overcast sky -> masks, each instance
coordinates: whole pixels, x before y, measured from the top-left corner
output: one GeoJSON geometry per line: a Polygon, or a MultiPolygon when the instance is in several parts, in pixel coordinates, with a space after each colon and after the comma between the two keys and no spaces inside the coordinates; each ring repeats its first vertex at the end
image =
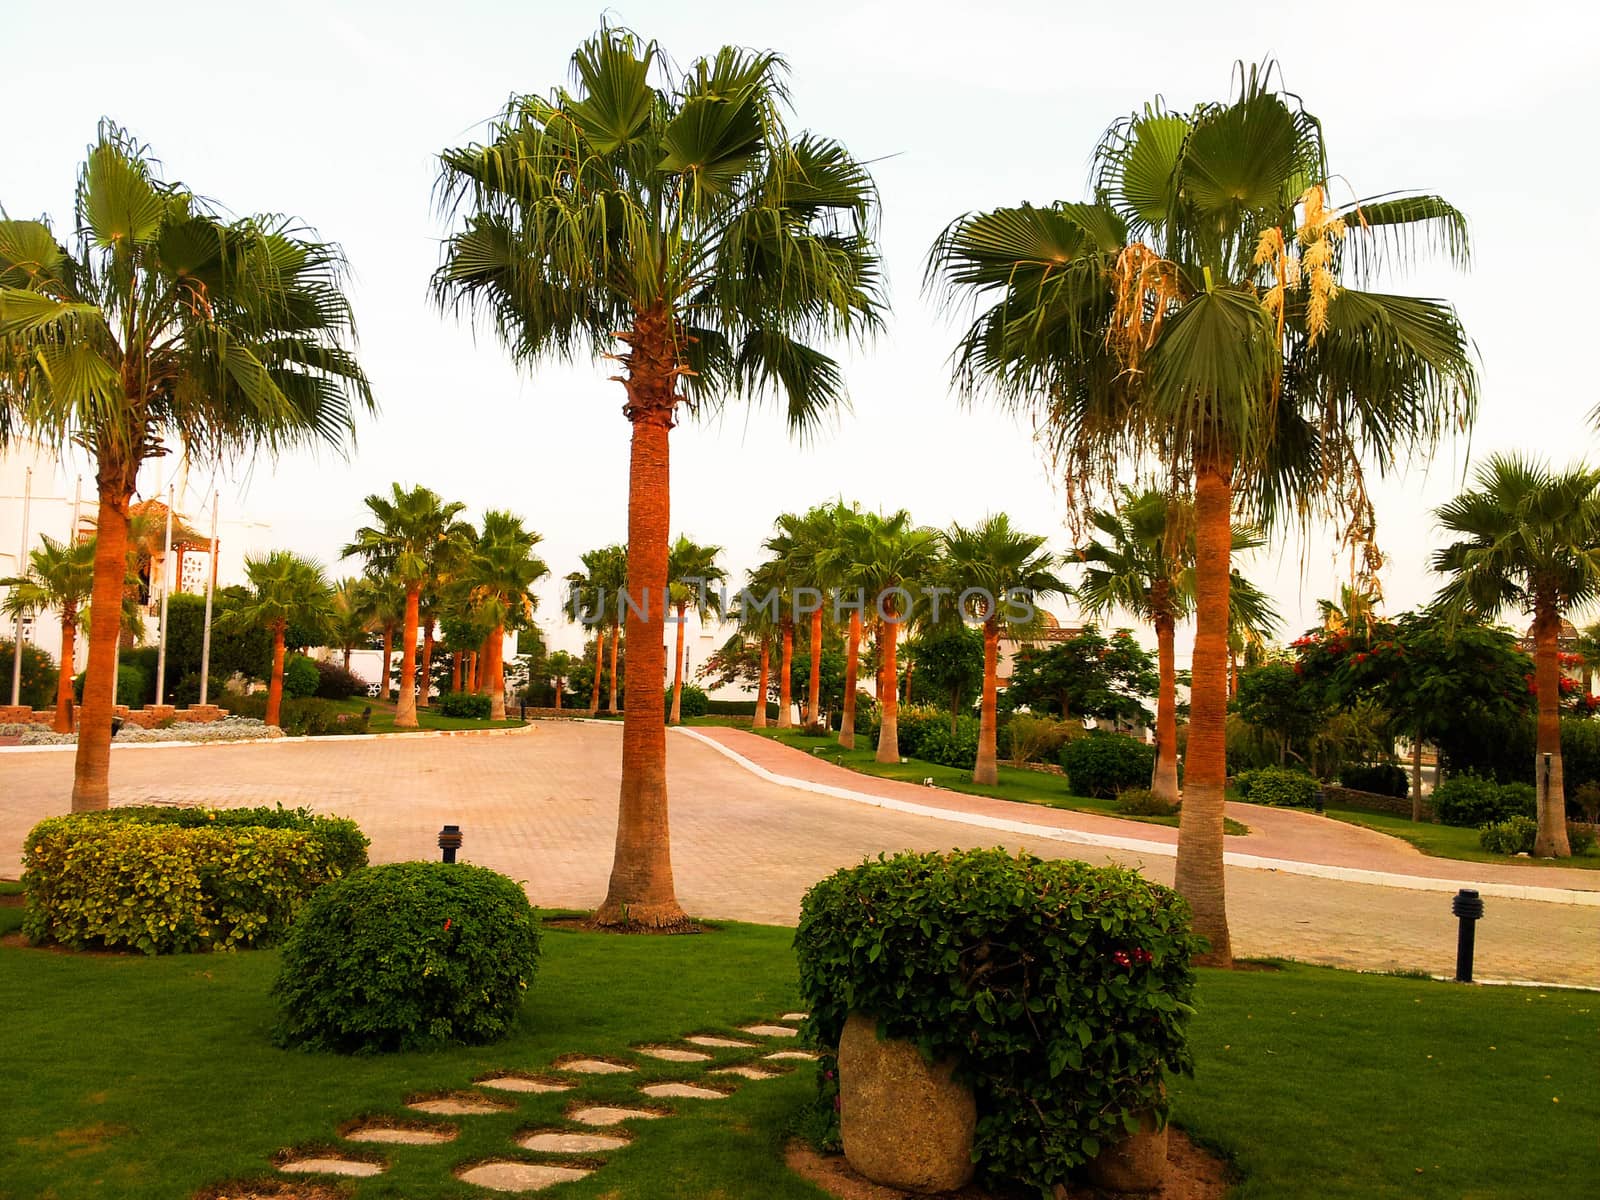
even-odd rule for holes
{"type": "MultiPolygon", "coordinates": [[[[1084,196],[1089,152],[1108,123],[1160,92],[1175,107],[1227,95],[1233,60],[1278,56],[1286,82],[1325,123],[1333,167],[1359,196],[1398,189],[1437,190],[1469,214],[1476,261],[1469,274],[1427,268],[1395,286],[1455,300],[1482,357],[1483,407],[1474,435],[1375,490],[1391,612],[1427,599],[1436,587],[1424,560],[1436,538],[1428,510],[1456,491],[1469,457],[1515,448],[1567,461],[1595,448],[1585,415],[1600,397],[1571,340],[1589,336],[1600,42],[1590,5],[1390,2],[1380,6],[1149,0],[1137,9],[1038,2],[818,4],[631,2],[605,10],[686,61],[728,42],[782,51],[791,65],[796,124],[840,139],[858,156],[875,160],[893,316],[875,345],[846,357],[853,409],[805,448],[789,443],[775,411],[733,409],[716,424],[687,424],[673,434],[673,529],[724,547],[736,575],[755,561],[774,514],[838,495],[941,526],[1000,509],[1067,549],[1062,497],[1024,428],[986,408],[966,409],[950,393],[946,360],[956,332],[920,293],[923,255],[936,232],[964,210],[1084,196]]],[[[571,50],[596,27],[602,9],[572,3],[226,2],[85,3],[7,6],[8,117],[0,163],[0,202],[9,214],[69,222],[74,176],[100,115],[110,115],[152,146],[167,174],[234,210],[294,213],[343,245],[351,261],[361,354],[381,405],[351,458],[295,456],[222,479],[224,528],[226,573],[243,550],[288,545],[330,561],[362,516],[361,497],[394,481],[425,484],[470,508],[510,507],[539,529],[555,577],[575,568],[581,550],[626,536],[627,425],[608,363],[516,369],[496,342],[435,313],[425,294],[443,227],[430,202],[438,150],[474,138],[510,95],[567,82],[571,50]]],[[[1293,637],[1344,575],[1326,530],[1305,545],[1287,536],[1245,569],[1276,595],[1293,637]]],[[[554,641],[577,645],[570,625],[554,641]]]]}

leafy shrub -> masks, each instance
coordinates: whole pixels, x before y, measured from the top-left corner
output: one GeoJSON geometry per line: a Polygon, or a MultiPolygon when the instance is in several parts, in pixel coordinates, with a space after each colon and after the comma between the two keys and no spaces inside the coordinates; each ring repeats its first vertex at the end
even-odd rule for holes
{"type": "Polygon", "coordinates": [[[1005,756],[1015,763],[1053,761],[1057,758],[1065,742],[1084,733],[1081,722],[1060,720],[1052,717],[1021,713],[1011,715],[1005,729],[1008,739],[1005,756]]]}
{"type": "MultiPolygon", "coordinates": [[[[147,676],[141,668],[120,663],[117,669],[117,679],[115,697],[116,703],[130,707],[141,707],[154,700],[154,676],[147,676]]],[[[74,678],[75,699],[81,704],[87,673],[86,669],[74,678]]]]}
{"type": "Polygon", "coordinates": [[[1394,763],[1380,763],[1368,765],[1345,765],[1339,773],[1340,782],[1345,788],[1404,799],[1409,793],[1409,782],[1406,770],[1394,763]]]}
{"type": "Polygon", "coordinates": [[[284,935],[301,906],[319,886],[365,864],[366,840],[352,822],[314,816],[299,809],[215,810],[162,808],[123,809],[46,819],[31,830],[24,846],[24,882],[28,897],[23,928],[30,940],[74,946],[131,947],[152,954],[268,945],[284,935]]]}
{"type": "Polygon", "coordinates": [[[455,718],[488,719],[491,712],[491,697],[486,694],[462,691],[463,692],[445,692],[438,700],[438,708],[443,715],[455,718]]]}
{"type": "MultiPolygon", "coordinates": [[[[58,679],[55,660],[46,652],[24,639],[22,657],[21,685],[19,700],[22,705],[42,709],[53,707],[58,679]]],[[[14,641],[0,639],[0,678],[4,684],[4,702],[10,704],[10,684],[14,669],[14,641]]]]}
{"type": "MultiPolygon", "coordinates": [[[[708,702],[704,689],[696,685],[685,682],[682,686],[680,696],[680,713],[683,718],[705,716],[708,710],[708,702]]],[[[672,700],[672,689],[669,685],[664,691],[665,711],[670,714],[672,700]]]]}
{"type": "Polygon", "coordinates": [[[1536,821],[1529,817],[1517,815],[1501,821],[1482,826],[1479,835],[1480,844],[1483,849],[1492,853],[1512,855],[1533,852],[1538,826],[1536,821]]]}
{"type": "MultiPolygon", "coordinates": [[[[287,736],[322,736],[334,734],[365,734],[369,729],[370,717],[364,713],[351,713],[331,701],[309,697],[302,699],[285,698],[281,701],[279,719],[281,731],[287,736]]],[[[225,693],[216,694],[216,702],[234,716],[263,720],[265,716],[267,700],[265,691],[242,696],[225,693]]]]}
{"type": "Polygon", "coordinates": [[[1569,847],[1574,855],[1586,854],[1594,848],[1597,840],[1594,831],[1568,821],[1567,828],[1569,847]]]}
{"type": "Polygon", "coordinates": [[[975,1157],[989,1181],[1016,1180],[1045,1192],[1123,1131],[1136,1113],[1164,1109],[1163,1077],[1192,1070],[1184,1033],[1195,986],[1189,958],[1203,943],[1189,932],[1189,908],[1179,896],[1129,870],[980,849],[943,855],[906,853],[842,870],[814,885],[805,896],[795,940],[801,987],[820,1046],[834,1047],[852,1010],[875,1016],[884,1035],[914,1040],[933,1059],[955,1056],[978,1099],[975,1157]]]}
{"type": "MultiPolygon", "coordinates": [[[[968,770],[975,767],[978,735],[978,719],[968,716],[957,716],[955,723],[955,733],[951,729],[951,716],[948,711],[924,705],[902,705],[897,714],[897,732],[901,756],[968,770]]],[[[858,697],[857,737],[863,733],[862,710],[858,697]]]]}
{"type": "MultiPolygon", "coordinates": [[[[198,672],[189,672],[175,683],[170,692],[169,702],[179,707],[185,707],[199,703],[200,689],[200,676],[198,672]]],[[[225,690],[225,682],[214,675],[209,682],[207,697],[209,703],[216,703],[225,690]]]]}
{"type": "Polygon", "coordinates": [[[298,699],[310,697],[315,694],[320,683],[320,676],[315,662],[304,655],[295,655],[288,658],[285,664],[283,674],[283,692],[286,697],[298,699]]]}
{"type": "Polygon", "coordinates": [[[318,675],[318,682],[313,694],[318,698],[333,700],[347,699],[352,696],[365,694],[366,684],[357,676],[338,663],[318,660],[313,663],[318,675]]]}
{"type": "Polygon", "coordinates": [[[1266,767],[1243,772],[1235,780],[1236,791],[1240,799],[1256,804],[1279,807],[1310,807],[1314,804],[1317,781],[1311,776],[1303,772],[1283,767],[1266,767]]]}
{"type": "Polygon", "coordinates": [[[1086,796],[1109,798],[1124,790],[1148,785],[1154,769],[1154,748],[1125,735],[1098,730],[1085,737],[1068,739],[1059,751],[1059,763],[1066,772],[1070,786],[1075,793],[1086,796]]]}
{"type": "Polygon", "coordinates": [[[1118,812],[1134,816],[1170,816],[1178,813],[1178,807],[1166,798],[1146,788],[1133,788],[1124,790],[1117,795],[1115,807],[1118,812]]]}
{"type": "Polygon", "coordinates": [[[1476,828],[1501,822],[1518,815],[1532,817],[1536,814],[1532,785],[1502,784],[1470,774],[1460,774],[1448,778],[1434,790],[1432,798],[1435,814],[1442,824],[1459,827],[1476,828]]]}
{"type": "Polygon", "coordinates": [[[1600,824],[1600,782],[1586,781],[1568,795],[1569,806],[1577,809],[1590,824],[1600,824]]]}
{"type": "Polygon", "coordinates": [[[321,888],[304,909],[284,947],[281,969],[274,988],[281,1010],[275,1036],[280,1044],[349,1053],[411,1050],[448,1044],[479,1044],[505,1036],[515,1021],[539,958],[538,921],[520,885],[500,874],[470,865],[409,862],[372,867],[321,888]]]}
{"type": "Polygon", "coordinates": [[[1600,784],[1600,719],[1592,717],[1563,717],[1560,723],[1560,740],[1564,777],[1567,782],[1567,795],[1571,798],[1575,788],[1585,783],[1600,784]]]}

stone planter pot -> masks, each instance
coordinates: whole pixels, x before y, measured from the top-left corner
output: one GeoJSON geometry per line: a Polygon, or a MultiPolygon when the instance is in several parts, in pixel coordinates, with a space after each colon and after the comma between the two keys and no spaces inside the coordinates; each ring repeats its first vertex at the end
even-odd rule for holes
{"type": "Polygon", "coordinates": [[[1141,1116],[1139,1129],[1104,1147],[1099,1155],[1087,1163],[1085,1169],[1089,1182],[1100,1189],[1115,1193],[1150,1193],[1162,1188],[1167,1172],[1167,1126],[1158,1128],[1154,1113],[1146,1113],[1141,1116]]]}
{"type": "Polygon", "coordinates": [[[898,1039],[878,1040],[875,1019],[857,1012],[848,1018],[838,1049],[841,1138],[846,1159],[854,1170],[873,1182],[914,1192],[933,1193],[955,1190],[970,1181],[974,1172],[972,1157],[977,1108],[971,1089],[953,1079],[954,1060],[927,1064],[913,1042],[898,1039]]]}

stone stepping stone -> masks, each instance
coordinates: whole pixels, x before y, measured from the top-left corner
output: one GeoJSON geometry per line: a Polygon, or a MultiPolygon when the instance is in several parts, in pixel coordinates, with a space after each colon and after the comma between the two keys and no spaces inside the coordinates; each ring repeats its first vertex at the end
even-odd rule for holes
{"type": "Polygon", "coordinates": [[[748,1041],[732,1039],[724,1037],[707,1035],[698,1035],[685,1038],[685,1041],[695,1045],[712,1048],[732,1048],[747,1049],[754,1048],[756,1044],[748,1041]]]}
{"type": "Polygon", "coordinates": [[[709,1088],[685,1083],[661,1083],[641,1087],[639,1092],[653,1098],[675,1098],[720,1099],[726,1098],[726,1093],[709,1088]]]}
{"type": "Polygon", "coordinates": [[[628,1139],[615,1135],[552,1130],[532,1133],[518,1138],[518,1143],[524,1148],[536,1152],[581,1154],[620,1149],[628,1144],[628,1139]]]}
{"type": "Polygon", "coordinates": [[[763,1055],[764,1060],[773,1061],[801,1060],[808,1061],[816,1061],[819,1056],[815,1052],[803,1050],[784,1050],[763,1055]]]}
{"type": "Polygon", "coordinates": [[[368,1124],[353,1128],[341,1135],[344,1139],[357,1142],[414,1145],[428,1145],[448,1142],[456,1138],[456,1130],[440,1126],[430,1128],[381,1124],[368,1124]]]}
{"type": "Polygon", "coordinates": [[[664,1061],[685,1063],[709,1061],[712,1056],[701,1052],[671,1047],[648,1046],[635,1048],[637,1053],[647,1057],[664,1061]]]}
{"type": "Polygon", "coordinates": [[[740,1065],[711,1071],[710,1074],[723,1075],[732,1075],[754,1080],[764,1080],[778,1077],[778,1073],[749,1065],[740,1065]]]}
{"type": "Polygon", "coordinates": [[[364,1160],[348,1159],[325,1155],[287,1160],[277,1165],[277,1171],[299,1174],[328,1174],[352,1177],[371,1177],[382,1173],[385,1168],[382,1164],[364,1160]]]}
{"type": "Polygon", "coordinates": [[[570,1091],[573,1085],[569,1083],[514,1075],[504,1075],[486,1078],[476,1081],[477,1085],[505,1091],[524,1093],[544,1093],[570,1091]]]}
{"type": "Polygon", "coordinates": [[[507,1111],[509,1106],[486,1096],[457,1095],[427,1098],[408,1103],[407,1108],[433,1115],[482,1115],[507,1111]]]}
{"type": "Polygon", "coordinates": [[[657,1119],[668,1114],[651,1110],[611,1106],[592,1106],[579,1109],[569,1114],[571,1120],[581,1124],[593,1127],[605,1127],[617,1125],[629,1119],[657,1119]]]}
{"type": "Polygon", "coordinates": [[[589,1169],[506,1160],[481,1163],[462,1171],[458,1176],[462,1181],[492,1190],[507,1192],[524,1192],[538,1190],[585,1177],[591,1173],[589,1169]]]}
{"type": "Polygon", "coordinates": [[[600,1059],[580,1058],[554,1064],[553,1069],[566,1073],[574,1073],[594,1075],[629,1073],[633,1071],[633,1067],[600,1059]]]}
{"type": "Polygon", "coordinates": [[[780,1020],[785,1022],[800,1021],[807,1019],[809,1015],[807,1012],[789,1012],[781,1015],[780,1020]]]}
{"type": "Polygon", "coordinates": [[[758,1024],[741,1028],[742,1032],[763,1038],[794,1037],[798,1035],[798,1030],[787,1026],[771,1024],[758,1024]]]}

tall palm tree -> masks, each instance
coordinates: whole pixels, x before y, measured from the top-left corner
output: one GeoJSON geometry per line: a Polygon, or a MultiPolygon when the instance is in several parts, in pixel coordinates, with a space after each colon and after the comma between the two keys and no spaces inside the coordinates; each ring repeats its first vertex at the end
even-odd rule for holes
{"type": "Polygon", "coordinates": [[[402,627],[406,608],[406,588],[396,577],[390,574],[377,562],[370,562],[362,578],[365,596],[375,630],[380,633],[382,646],[381,696],[384,701],[390,700],[393,690],[391,672],[396,631],[402,627]]]}
{"type": "Polygon", "coordinates": [[[981,622],[984,650],[979,739],[973,782],[988,786],[997,783],[997,743],[998,643],[1004,631],[1028,627],[1037,619],[1034,601],[1042,596],[1067,594],[1069,588],[1055,573],[1057,558],[1045,549],[1046,537],[1015,530],[1006,513],[989,515],[973,527],[954,524],[942,535],[945,581],[956,593],[955,617],[981,622]]]}
{"type": "Polygon", "coordinates": [[[1494,455],[1475,472],[1475,486],[1435,511],[1441,528],[1459,539],[1434,553],[1433,569],[1451,577],[1438,594],[1438,603],[1448,611],[1491,619],[1508,608],[1532,615],[1537,709],[1536,784],[1538,791],[1538,826],[1534,853],[1541,857],[1568,857],[1571,853],[1566,831],[1564,782],[1560,738],[1560,674],[1558,643],[1562,617],[1600,597],[1600,469],[1577,467],[1555,472],[1546,463],[1515,455],[1494,455]]]}
{"type": "Polygon", "coordinates": [[[857,588],[854,595],[847,595],[843,585],[851,576],[855,566],[867,558],[872,540],[884,520],[879,514],[861,511],[857,505],[841,503],[837,506],[831,542],[823,548],[823,566],[829,585],[839,589],[838,593],[851,612],[845,630],[846,668],[840,726],[837,741],[842,748],[853,749],[855,745],[855,727],[861,646],[866,627],[862,589],[857,588]]]}
{"type": "Polygon", "coordinates": [[[76,636],[82,606],[92,592],[95,552],[94,539],[62,542],[41,534],[41,546],[30,551],[28,570],[23,576],[0,579],[0,585],[8,589],[4,611],[11,617],[53,609],[59,614],[61,644],[56,705],[52,728],[59,732],[70,732],[73,727],[74,691],[73,683],[76,636]]]}
{"type": "MultiPolygon", "coordinates": [[[[717,407],[727,396],[776,394],[792,430],[804,432],[845,398],[840,366],[812,344],[822,337],[867,335],[880,324],[880,263],[871,237],[877,197],[868,171],[832,139],[788,132],[785,66],[779,55],[726,47],[677,71],[656,44],[624,30],[604,26],[573,55],[576,89],[517,97],[491,129],[489,142],[444,152],[440,191],[447,209],[466,218],[449,236],[435,286],[440,303],[483,315],[520,361],[569,356],[580,350],[619,361],[633,438],[629,485],[628,588],[639,609],[626,617],[634,679],[663,679],[670,493],[668,436],[682,404],[692,412],[717,407]]],[[[665,714],[652,684],[627,690],[616,853],[600,922],[670,925],[683,919],[672,885],[665,771],[665,714]]]]}
{"type": "Polygon", "coordinates": [[[251,595],[219,621],[234,629],[266,628],[273,636],[273,649],[265,720],[268,725],[280,726],[287,629],[290,624],[309,629],[325,629],[334,615],[334,593],[320,564],[284,549],[261,556],[246,556],[245,569],[251,595]]]}
{"type": "Polygon", "coordinates": [[[335,586],[333,598],[334,618],[330,626],[333,643],[341,649],[343,669],[349,671],[352,652],[356,648],[365,644],[374,627],[376,603],[373,589],[369,580],[358,576],[342,578],[335,586]]]}
{"type": "Polygon", "coordinates": [[[75,765],[73,811],[105,809],[109,802],[109,753],[130,503],[142,464],[177,447],[194,462],[247,458],[263,448],[274,454],[308,442],[342,447],[352,435],[355,409],[372,409],[371,388],[351,352],[355,330],[343,286],[342,251],[291,219],[273,216],[230,218],[180,184],[162,181],[148,149],[109,121],[102,123],[78,178],[71,247],[60,242],[46,220],[0,220],[0,440],[21,433],[50,445],[82,444],[95,458],[98,512],[90,645],[75,765]]]}
{"type": "Polygon", "coordinates": [[[491,631],[487,639],[488,657],[486,683],[491,703],[490,719],[505,720],[503,642],[508,628],[529,627],[537,602],[531,591],[533,584],[549,573],[547,565],[534,551],[543,536],[524,527],[521,518],[502,510],[490,510],[484,514],[483,527],[476,545],[461,570],[475,612],[491,631]]]}
{"type": "Polygon", "coordinates": [[[1172,478],[1192,478],[1196,509],[1196,623],[1190,731],[1176,880],[1210,946],[1206,962],[1231,963],[1222,860],[1229,558],[1235,504],[1261,524],[1333,511],[1355,528],[1372,529],[1362,461],[1388,469],[1472,422],[1478,389],[1469,342],[1451,305],[1366,289],[1379,270],[1440,249],[1460,266],[1469,258],[1465,217],[1437,196],[1397,193],[1336,205],[1321,125],[1278,81],[1276,68],[1240,65],[1232,98],[1179,113],[1157,101],[1112,125],[1094,153],[1093,201],[1000,209],[959,218],[936,240],[927,274],[952,299],[987,301],[955,350],[955,378],[967,392],[985,391],[1036,420],[1076,503],[1113,479],[1117,465],[1152,455],[1172,478]]]}
{"type": "MultiPolygon", "coordinates": [[[[1157,755],[1150,789],[1175,804],[1180,800],[1177,772],[1175,633],[1177,623],[1192,614],[1195,594],[1194,506],[1188,500],[1154,488],[1140,493],[1124,486],[1118,508],[1092,510],[1089,523],[1105,538],[1092,540],[1076,554],[1085,567],[1076,594],[1086,613],[1106,618],[1118,609],[1150,624],[1156,632],[1159,670],[1156,722],[1157,755]]],[[[1265,634],[1277,624],[1277,615],[1267,595],[1235,573],[1230,581],[1229,596],[1234,626],[1265,634]]],[[[1236,554],[1258,548],[1265,543],[1256,530],[1236,522],[1229,551],[1236,554]]]]}
{"type": "MultiPolygon", "coordinates": [[[[805,616],[809,621],[809,673],[804,712],[806,724],[815,726],[820,723],[820,672],[826,596],[838,581],[837,557],[831,552],[839,540],[842,524],[847,518],[847,508],[841,502],[815,506],[803,513],[783,513],[775,521],[777,532],[764,543],[765,549],[783,560],[782,572],[796,616],[805,616]]],[[[791,621],[790,649],[793,642],[791,621]]]]}
{"type": "Polygon", "coordinates": [[[562,695],[566,683],[578,662],[569,652],[558,650],[545,655],[541,669],[543,677],[552,683],[554,690],[554,708],[558,713],[562,708],[562,695]]]}
{"type": "Polygon", "coordinates": [[[618,645],[626,597],[627,549],[623,545],[613,544],[581,554],[584,571],[570,573],[567,577],[574,613],[581,612],[586,622],[592,624],[596,632],[594,646],[595,660],[590,715],[599,714],[606,675],[605,651],[609,631],[611,651],[610,684],[606,711],[615,712],[617,699],[618,645]]]}
{"type": "Polygon", "coordinates": [[[373,493],[363,500],[375,523],[358,529],[353,540],[341,551],[345,557],[360,557],[371,570],[388,574],[405,589],[402,634],[402,666],[395,722],[397,728],[417,728],[416,675],[421,593],[434,580],[442,545],[471,535],[470,527],[456,518],[466,505],[459,502],[444,502],[437,493],[421,485],[407,489],[393,482],[389,496],[373,493]]]}
{"type": "Polygon", "coordinates": [[[479,537],[469,523],[461,522],[445,537],[434,543],[429,553],[428,578],[419,596],[419,619],[422,629],[422,648],[417,673],[420,683],[417,693],[418,708],[428,708],[431,702],[432,672],[436,628],[441,617],[450,604],[467,602],[461,582],[471,562],[479,537]]]}
{"type": "Polygon", "coordinates": [[[772,555],[751,573],[750,588],[768,612],[775,626],[779,653],[778,676],[778,713],[775,724],[777,728],[791,728],[793,723],[792,673],[795,638],[795,594],[798,586],[796,561],[788,535],[778,534],[766,539],[764,546],[772,555]]]}
{"type": "Polygon", "coordinates": [[[686,614],[692,605],[701,623],[722,612],[720,586],[727,578],[726,571],[717,563],[723,549],[718,546],[699,545],[683,534],[669,548],[668,569],[669,590],[676,618],[676,644],[671,707],[669,724],[681,725],[681,695],[683,679],[686,614]]]}

